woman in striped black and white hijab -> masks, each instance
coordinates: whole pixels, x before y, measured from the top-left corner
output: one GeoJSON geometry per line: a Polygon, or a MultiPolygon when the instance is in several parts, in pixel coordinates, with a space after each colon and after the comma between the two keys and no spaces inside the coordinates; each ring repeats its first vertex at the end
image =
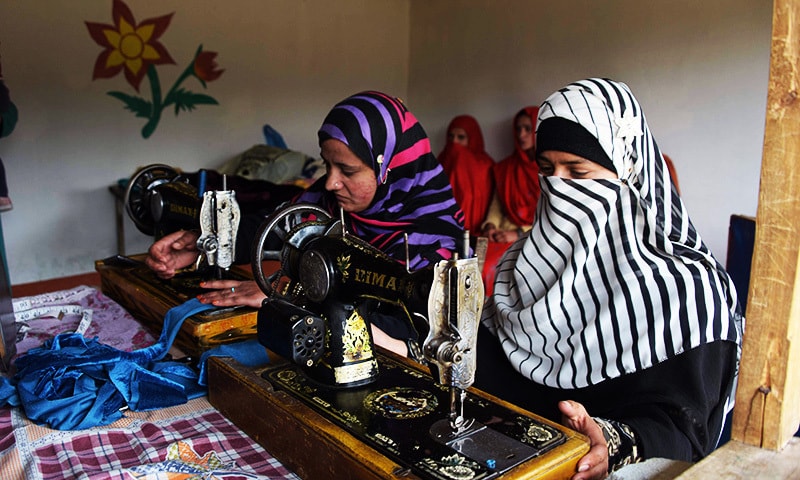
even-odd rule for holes
{"type": "Polygon", "coordinates": [[[570,84],[550,96],[540,107],[537,124],[537,160],[540,167],[541,197],[531,233],[511,247],[498,266],[493,296],[487,300],[478,352],[476,386],[566,424],[590,436],[593,448],[577,465],[587,468],[573,478],[601,478],[616,467],[646,458],[665,457],[694,462],[714,449],[732,403],[742,330],[735,289],[727,274],[702,241],[689,218],[685,206],[672,185],[661,153],[651,134],[640,106],[625,84],[603,79],[588,79],[570,84]]]}

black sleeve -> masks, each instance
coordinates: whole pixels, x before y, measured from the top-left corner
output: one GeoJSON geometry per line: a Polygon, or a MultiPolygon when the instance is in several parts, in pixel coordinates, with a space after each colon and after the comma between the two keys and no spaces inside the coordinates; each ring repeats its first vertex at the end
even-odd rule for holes
{"type": "Polygon", "coordinates": [[[570,399],[582,403],[590,415],[627,425],[635,435],[639,455],[643,458],[663,457],[677,460],[696,461],[707,455],[716,447],[725,418],[727,400],[732,390],[737,364],[737,345],[732,342],[719,341],[697,347],[644,370],[605,381],[593,386],[574,390],[551,388],[535,383],[516,372],[506,358],[496,337],[485,331],[479,331],[478,358],[475,386],[556,422],[562,421],[557,406],[558,401],[570,399]]]}
{"type": "Polygon", "coordinates": [[[632,391],[638,390],[638,400],[628,404],[626,409],[617,409],[614,419],[630,426],[636,433],[642,456],[646,458],[663,457],[689,461],[697,461],[710,453],[717,445],[726,415],[726,406],[735,377],[737,358],[737,347],[734,343],[720,341],[701,346],[679,355],[639,374],[638,387],[631,386],[632,391]]]}

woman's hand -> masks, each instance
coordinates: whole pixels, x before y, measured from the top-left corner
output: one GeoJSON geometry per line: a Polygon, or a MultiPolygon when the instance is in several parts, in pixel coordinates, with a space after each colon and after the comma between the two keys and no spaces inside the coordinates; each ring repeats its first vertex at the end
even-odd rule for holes
{"type": "Polygon", "coordinates": [[[485,237],[490,238],[488,239],[493,240],[493,238],[492,238],[497,230],[496,226],[492,223],[486,223],[482,228],[482,236],[485,237]]]}
{"type": "Polygon", "coordinates": [[[211,290],[196,297],[203,303],[210,304],[223,307],[228,306],[247,306],[255,308],[260,308],[264,299],[268,298],[255,281],[221,280],[211,280],[200,284],[201,287],[211,290]]]}
{"type": "Polygon", "coordinates": [[[519,239],[519,232],[516,230],[495,230],[490,238],[493,242],[508,243],[514,242],[519,239]]]}
{"type": "Polygon", "coordinates": [[[379,328],[374,325],[370,325],[370,329],[374,344],[384,348],[397,354],[404,357],[408,356],[408,347],[404,341],[391,337],[379,328]]]}
{"type": "Polygon", "coordinates": [[[187,231],[181,230],[164,236],[152,244],[148,251],[148,255],[145,260],[145,264],[159,277],[163,279],[168,279],[173,277],[179,269],[185,268],[194,263],[199,255],[196,244],[199,234],[193,231],[187,231]]]}
{"type": "Polygon", "coordinates": [[[590,451],[577,462],[577,473],[571,477],[571,480],[596,480],[606,478],[608,470],[608,447],[600,427],[587,412],[584,406],[577,402],[569,400],[559,402],[558,407],[562,414],[562,423],[568,427],[587,436],[590,442],[590,451]]]}

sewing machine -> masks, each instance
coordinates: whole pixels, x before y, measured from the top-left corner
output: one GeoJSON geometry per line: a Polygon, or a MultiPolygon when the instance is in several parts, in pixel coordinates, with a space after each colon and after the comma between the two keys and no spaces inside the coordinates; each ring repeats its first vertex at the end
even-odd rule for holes
{"type": "Polygon", "coordinates": [[[505,475],[570,477],[578,458],[589,446],[578,434],[472,389],[475,372],[477,329],[484,298],[479,259],[468,254],[469,247],[432,267],[414,272],[343,229],[343,219],[335,219],[316,206],[299,204],[276,212],[263,223],[253,247],[253,276],[267,297],[258,315],[258,340],[270,351],[281,356],[257,373],[218,359],[209,363],[210,400],[216,407],[302,477],[377,478],[487,479],[505,475]],[[374,347],[369,320],[382,303],[394,305],[398,321],[409,321],[420,334],[417,342],[409,342],[409,349],[420,364],[374,347]],[[334,449],[357,462],[331,457],[331,464],[319,465],[326,449],[334,449]],[[263,261],[279,259],[280,269],[264,269],[263,261]],[[364,450],[377,450],[380,462],[364,450]]]}
{"type": "Polygon", "coordinates": [[[222,176],[222,190],[207,189],[206,178],[207,172],[201,169],[197,175],[197,185],[193,184],[188,176],[167,165],[153,164],[137,170],[128,182],[124,198],[125,208],[136,227],[143,233],[158,239],[174,231],[199,229],[201,234],[196,246],[201,255],[191,270],[215,278],[223,278],[233,264],[235,258],[236,236],[241,215],[234,191],[227,189],[227,176],[222,176]]]}
{"type": "MultiPolygon", "coordinates": [[[[235,192],[227,188],[227,178],[223,175],[219,186],[207,179],[207,172],[202,170],[192,176],[186,175],[167,165],[153,164],[137,170],[128,182],[124,198],[125,209],[137,228],[143,233],[156,239],[181,229],[199,230],[197,248],[200,253],[197,262],[168,280],[160,279],[143,263],[144,255],[130,256],[114,256],[96,262],[96,269],[100,273],[102,291],[122,305],[138,319],[157,332],[161,330],[165,313],[172,307],[179,305],[205,291],[199,285],[200,281],[212,279],[227,279],[248,280],[252,278],[251,273],[233,266],[236,253],[236,236],[241,215],[235,192]]],[[[240,307],[213,310],[196,315],[186,320],[175,342],[184,352],[197,357],[211,347],[255,336],[256,309],[240,307]]]]}

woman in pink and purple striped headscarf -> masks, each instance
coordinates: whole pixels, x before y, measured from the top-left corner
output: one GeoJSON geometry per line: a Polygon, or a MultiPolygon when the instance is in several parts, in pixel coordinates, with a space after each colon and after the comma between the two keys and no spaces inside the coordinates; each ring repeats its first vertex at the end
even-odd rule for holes
{"type": "Polygon", "coordinates": [[[419,122],[400,100],[379,92],[369,91],[353,95],[335,105],[323,122],[318,134],[322,158],[326,161],[327,173],[298,198],[297,202],[311,202],[322,206],[338,216],[339,206],[345,211],[345,223],[348,230],[398,261],[405,261],[405,246],[404,233],[408,235],[410,269],[417,269],[451,257],[463,237],[463,215],[454,198],[448,178],[431,150],[429,139],[419,122]]]}
{"type": "MultiPolygon", "coordinates": [[[[454,198],[448,177],[431,151],[429,139],[417,120],[398,99],[379,92],[369,91],[350,96],[334,106],[323,122],[318,134],[322,157],[326,162],[327,173],[296,198],[295,202],[314,203],[328,210],[335,217],[339,217],[339,207],[344,211],[344,222],[348,231],[369,243],[399,262],[406,261],[406,233],[408,237],[408,267],[414,271],[452,257],[454,252],[463,250],[463,214],[454,198]]],[[[151,246],[146,262],[161,278],[171,278],[176,270],[190,264],[197,256],[197,232],[186,231],[165,236],[151,246]]],[[[226,280],[207,281],[202,286],[210,290],[197,297],[203,302],[221,306],[245,305],[259,307],[266,296],[254,281],[226,280]]],[[[382,330],[376,332],[375,342],[400,353],[405,349],[404,340],[395,348],[393,339],[407,339],[417,336],[412,326],[392,319],[396,316],[390,312],[382,316],[376,313],[372,324],[382,330]]],[[[247,244],[252,237],[246,225],[256,226],[264,217],[254,215],[240,224],[238,237],[247,244]]]]}

